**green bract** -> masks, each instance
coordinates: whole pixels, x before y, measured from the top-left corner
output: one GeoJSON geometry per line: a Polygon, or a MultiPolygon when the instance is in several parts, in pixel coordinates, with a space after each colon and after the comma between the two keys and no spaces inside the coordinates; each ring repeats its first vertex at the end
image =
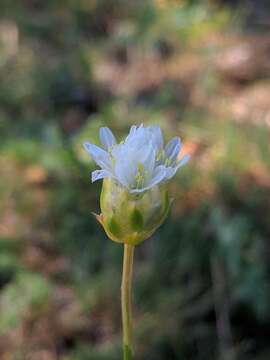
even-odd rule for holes
{"type": "Polygon", "coordinates": [[[103,226],[109,238],[115,242],[136,245],[150,237],[158,227],[162,224],[166,217],[171,203],[166,186],[155,186],[147,191],[139,194],[133,194],[115,180],[110,178],[104,178],[100,202],[102,213],[96,217],[103,226]]]}

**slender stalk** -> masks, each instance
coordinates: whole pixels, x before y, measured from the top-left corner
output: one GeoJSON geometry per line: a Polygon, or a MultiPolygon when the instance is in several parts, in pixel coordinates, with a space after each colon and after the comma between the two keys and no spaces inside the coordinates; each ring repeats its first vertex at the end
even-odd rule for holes
{"type": "Polygon", "coordinates": [[[121,293],[122,315],[123,339],[123,360],[133,360],[133,353],[132,330],[132,324],[131,301],[131,296],[132,276],[133,264],[134,250],[134,246],[126,244],[124,246],[123,271],[122,278],[121,293]]]}

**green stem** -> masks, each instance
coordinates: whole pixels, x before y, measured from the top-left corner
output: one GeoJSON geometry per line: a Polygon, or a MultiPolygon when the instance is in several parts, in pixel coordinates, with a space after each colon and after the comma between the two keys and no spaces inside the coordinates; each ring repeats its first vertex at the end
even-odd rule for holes
{"type": "Polygon", "coordinates": [[[131,300],[132,272],[133,268],[134,246],[126,244],[124,246],[123,271],[122,278],[121,293],[122,315],[123,337],[123,360],[132,360],[133,358],[132,328],[131,300]]]}

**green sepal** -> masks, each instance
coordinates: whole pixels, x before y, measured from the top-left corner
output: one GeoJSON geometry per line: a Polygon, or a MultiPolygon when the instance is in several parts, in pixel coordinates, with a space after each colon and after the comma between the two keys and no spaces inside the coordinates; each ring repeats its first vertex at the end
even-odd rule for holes
{"type": "Polygon", "coordinates": [[[135,209],[131,212],[130,218],[131,226],[133,230],[138,232],[143,230],[144,222],[142,214],[137,208],[133,208],[135,209]]]}
{"type": "Polygon", "coordinates": [[[156,186],[140,194],[131,194],[120,184],[114,180],[109,178],[104,178],[100,202],[102,215],[96,216],[98,220],[103,226],[107,235],[110,239],[119,243],[123,243],[133,245],[137,245],[151,236],[159,226],[163,223],[169,212],[171,201],[168,195],[168,191],[166,186],[156,186]]]}
{"type": "Polygon", "coordinates": [[[115,237],[118,238],[121,236],[121,231],[120,227],[115,219],[115,217],[113,216],[111,217],[110,217],[106,224],[109,232],[115,237]]]}

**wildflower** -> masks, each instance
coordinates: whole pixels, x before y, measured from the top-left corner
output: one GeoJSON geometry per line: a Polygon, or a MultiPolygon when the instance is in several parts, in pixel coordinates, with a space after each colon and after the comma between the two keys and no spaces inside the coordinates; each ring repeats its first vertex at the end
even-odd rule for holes
{"type": "Polygon", "coordinates": [[[167,215],[170,203],[166,182],[173,177],[178,169],[188,161],[189,155],[183,156],[180,160],[178,159],[181,148],[181,140],[175,136],[165,147],[162,133],[159,126],[132,126],[128,135],[124,141],[117,143],[115,137],[107,127],[100,128],[100,140],[102,148],[87,142],[83,145],[100,168],[92,172],[92,182],[104,178],[100,201],[102,214],[95,216],[103,226],[110,239],[124,244],[124,251],[123,270],[121,290],[123,337],[123,360],[133,360],[133,354],[131,300],[131,290],[133,259],[135,246],[152,235],[158,226],[162,224],[167,215]]]}
{"type": "Polygon", "coordinates": [[[103,126],[100,130],[100,141],[103,147],[102,148],[88,142],[83,145],[93,159],[102,170],[95,170],[92,174],[92,182],[100,179],[107,178],[113,179],[125,188],[131,193],[141,193],[167,181],[173,177],[178,169],[188,161],[189,156],[185,155],[182,159],[178,160],[178,156],[181,149],[181,140],[177,137],[173,138],[165,147],[162,133],[159,126],[150,126],[146,127],[142,125],[138,126],[132,126],[128,135],[124,141],[117,144],[116,140],[109,128],[103,126]]]}
{"type": "Polygon", "coordinates": [[[165,183],[173,177],[178,169],[188,161],[190,156],[186,155],[179,160],[178,158],[181,148],[181,140],[177,137],[173,138],[165,147],[161,128],[157,126],[132,126],[128,135],[124,141],[118,143],[109,128],[103,126],[100,130],[100,140],[102,148],[87,142],[83,145],[101,169],[92,172],[92,182],[100,179],[104,179],[100,202],[102,214],[96,217],[104,228],[109,238],[117,242],[135,245],[149,237],[164,220],[168,212],[171,203],[165,183]]]}

